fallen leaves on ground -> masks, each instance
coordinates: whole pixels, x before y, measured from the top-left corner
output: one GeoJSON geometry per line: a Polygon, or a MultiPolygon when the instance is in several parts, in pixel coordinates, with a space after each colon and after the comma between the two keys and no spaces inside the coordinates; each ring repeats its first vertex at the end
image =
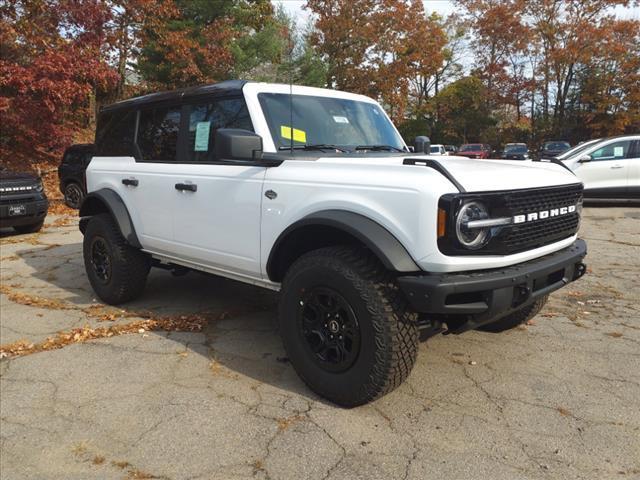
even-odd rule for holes
{"type": "Polygon", "coordinates": [[[208,315],[180,315],[155,319],[139,320],[124,324],[120,324],[104,327],[92,328],[88,325],[67,331],[58,332],[55,336],[48,337],[45,341],[34,343],[23,340],[0,346],[0,358],[22,356],[45,351],[59,349],[74,343],[80,343],[95,339],[106,338],[128,334],[141,333],[149,331],[172,331],[195,332],[201,331],[211,319],[208,315]]]}
{"type": "Polygon", "coordinates": [[[78,217],[78,211],[70,208],[65,204],[63,200],[51,200],[49,205],[48,214],[65,215],[71,217],[78,217]]]}

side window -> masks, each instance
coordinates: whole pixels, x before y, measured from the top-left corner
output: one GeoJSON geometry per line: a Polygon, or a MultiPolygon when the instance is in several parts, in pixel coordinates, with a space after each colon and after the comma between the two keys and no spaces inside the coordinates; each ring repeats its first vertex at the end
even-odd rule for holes
{"type": "Polygon", "coordinates": [[[611,143],[598,149],[591,153],[592,161],[598,161],[617,160],[626,158],[630,147],[631,141],[627,140],[628,141],[622,141],[611,143]]]}
{"type": "Polygon", "coordinates": [[[140,111],[140,116],[137,139],[137,144],[140,149],[142,155],[142,159],[146,161],[176,161],[178,134],[180,127],[181,107],[175,106],[173,107],[158,107],[140,111]]]}
{"type": "Polygon", "coordinates": [[[209,103],[191,105],[187,138],[187,162],[205,162],[215,160],[215,132],[220,128],[233,128],[244,129],[254,131],[244,99],[240,98],[231,98],[210,101],[209,103]]]}
{"type": "Polygon", "coordinates": [[[136,111],[120,111],[103,113],[99,117],[96,132],[96,154],[106,156],[133,156],[133,142],[135,130],[136,111]]]}

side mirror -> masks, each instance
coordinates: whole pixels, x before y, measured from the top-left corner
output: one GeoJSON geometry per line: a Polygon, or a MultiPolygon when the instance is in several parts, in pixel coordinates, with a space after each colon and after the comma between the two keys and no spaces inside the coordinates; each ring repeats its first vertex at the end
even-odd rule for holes
{"type": "Polygon", "coordinates": [[[414,141],[415,149],[415,153],[425,153],[429,154],[431,145],[429,137],[425,136],[417,136],[414,141]]]}
{"type": "Polygon", "coordinates": [[[589,155],[583,155],[577,160],[579,164],[580,163],[585,163],[590,162],[592,161],[592,157],[589,155]]]}
{"type": "Polygon", "coordinates": [[[248,130],[238,129],[217,129],[215,136],[215,150],[216,158],[220,160],[235,160],[258,161],[262,159],[263,147],[262,137],[248,130]]]}

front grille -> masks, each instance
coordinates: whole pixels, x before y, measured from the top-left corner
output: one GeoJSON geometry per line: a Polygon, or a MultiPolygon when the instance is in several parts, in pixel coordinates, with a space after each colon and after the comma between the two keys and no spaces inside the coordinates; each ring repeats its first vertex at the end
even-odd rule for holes
{"type": "MultiPolygon", "coordinates": [[[[546,218],[506,227],[498,234],[496,239],[502,243],[505,253],[515,253],[536,248],[573,236],[577,231],[580,221],[578,212],[546,218]]],[[[566,186],[541,188],[533,190],[516,191],[506,194],[504,198],[504,206],[510,216],[520,215],[534,212],[547,211],[573,205],[578,206],[582,201],[583,186],[579,184],[566,186]]]]}
{"type": "Polygon", "coordinates": [[[582,198],[583,186],[580,184],[557,187],[548,187],[537,189],[532,189],[510,192],[505,195],[505,205],[514,215],[526,212],[546,210],[576,204],[582,198]]]}
{"type": "Polygon", "coordinates": [[[32,196],[18,195],[14,196],[4,195],[0,197],[0,205],[6,205],[19,204],[30,203],[36,201],[36,197],[32,196]]]}
{"type": "Polygon", "coordinates": [[[583,188],[580,183],[560,186],[518,190],[447,195],[441,197],[439,207],[449,212],[453,212],[448,218],[445,236],[438,239],[438,247],[445,255],[508,255],[538,248],[570,237],[576,234],[579,227],[583,188]],[[534,220],[528,218],[523,222],[494,227],[491,232],[491,238],[487,245],[477,250],[466,249],[457,241],[455,219],[461,205],[469,201],[480,201],[489,207],[491,218],[512,218],[545,211],[545,217],[534,220]],[[554,211],[572,206],[577,207],[575,212],[562,214],[554,211]]]}

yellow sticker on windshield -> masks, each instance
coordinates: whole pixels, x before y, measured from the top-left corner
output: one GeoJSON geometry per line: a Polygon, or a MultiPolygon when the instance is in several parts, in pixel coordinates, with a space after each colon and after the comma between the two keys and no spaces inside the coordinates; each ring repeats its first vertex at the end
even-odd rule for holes
{"type": "MultiPolygon", "coordinates": [[[[306,131],[300,130],[293,128],[293,141],[299,142],[306,143],[306,131]]],[[[290,140],[292,137],[291,131],[291,127],[282,125],[281,128],[281,137],[290,140]]]]}

